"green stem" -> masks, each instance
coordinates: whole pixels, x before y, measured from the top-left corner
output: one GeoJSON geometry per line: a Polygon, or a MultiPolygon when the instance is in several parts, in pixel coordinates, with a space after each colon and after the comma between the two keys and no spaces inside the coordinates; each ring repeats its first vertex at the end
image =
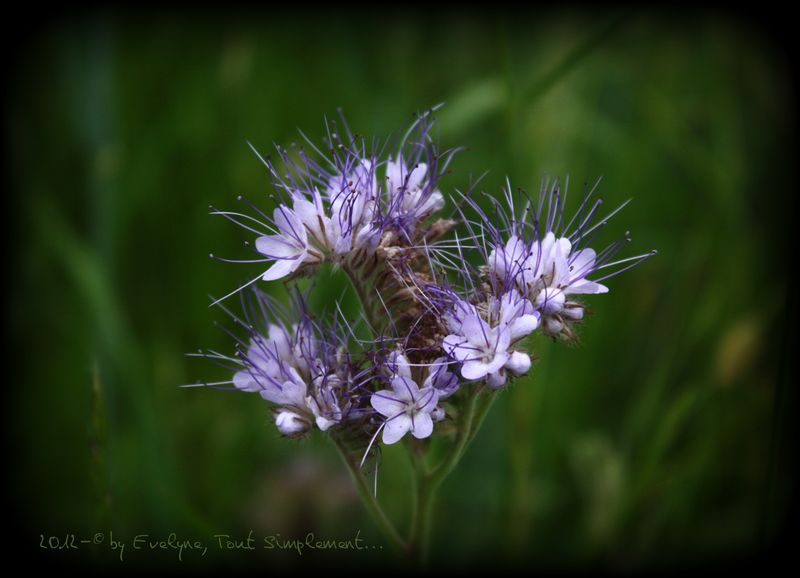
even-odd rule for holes
{"type": "Polygon", "coordinates": [[[359,467],[349,458],[345,449],[337,442],[336,446],[353,479],[362,502],[380,529],[391,545],[400,551],[406,551],[408,547],[406,541],[403,540],[367,485],[364,478],[361,474],[359,467]]]}
{"type": "MultiPolygon", "coordinates": [[[[455,468],[463,456],[465,451],[475,434],[476,426],[480,424],[488,411],[491,401],[487,402],[485,397],[480,406],[480,411],[476,414],[477,400],[481,394],[481,390],[477,389],[469,394],[460,420],[458,436],[455,443],[440,465],[430,472],[423,468],[424,464],[421,460],[415,461],[416,481],[416,495],[411,534],[409,540],[409,552],[417,558],[423,568],[427,565],[429,557],[430,543],[432,529],[432,515],[438,490],[441,485],[447,477],[455,468]]],[[[490,400],[494,395],[486,395],[490,400]]]]}
{"type": "Polygon", "coordinates": [[[345,272],[358,299],[359,303],[372,332],[377,335],[382,327],[384,321],[375,306],[376,298],[370,299],[368,288],[371,286],[374,279],[374,274],[363,278],[359,278],[356,271],[352,271],[349,267],[345,266],[341,268],[345,272]]]}

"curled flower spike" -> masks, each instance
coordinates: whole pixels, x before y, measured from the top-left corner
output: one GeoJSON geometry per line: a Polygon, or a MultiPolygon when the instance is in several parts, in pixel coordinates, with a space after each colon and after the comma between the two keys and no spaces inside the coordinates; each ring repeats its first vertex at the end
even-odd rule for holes
{"type": "Polygon", "coordinates": [[[308,316],[304,298],[298,293],[293,295],[291,313],[285,310],[269,296],[256,289],[251,289],[251,307],[246,310],[246,321],[233,315],[235,323],[246,328],[249,334],[248,342],[237,338],[238,352],[236,357],[228,357],[212,352],[205,355],[216,360],[233,363],[238,369],[233,376],[232,383],[236,389],[247,392],[257,392],[264,400],[273,404],[278,431],[289,437],[297,437],[307,432],[314,423],[322,432],[348,419],[358,416],[356,374],[358,369],[344,349],[338,326],[327,330],[318,325],[308,316]],[[285,320],[294,314],[293,322],[285,320]]]}
{"type": "Polygon", "coordinates": [[[313,154],[299,146],[293,155],[278,146],[277,151],[282,167],[256,153],[268,169],[278,196],[278,205],[271,218],[252,204],[256,217],[234,212],[213,210],[212,214],[219,214],[257,235],[254,246],[262,261],[272,263],[261,277],[264,282],[312,274],[319,263],[330,261],[354,271],[367,272],[374,267],[376,251],[384,238],[393,243],[415,244],[419,241],[420,225],[444,204],[443,194],[436,188],[457,148],[440,152],[430,136],[430,116],[426,113],[414,121],[398,144],[396,153],[385,158],[380,155],[388,146],[374,147],[379,153],[367,151],[363,138],[352,134],[342,118],[345,134],[340,136],[333,123],[327,124],[326,155],[309,139],[303,135],[313,154]]]}

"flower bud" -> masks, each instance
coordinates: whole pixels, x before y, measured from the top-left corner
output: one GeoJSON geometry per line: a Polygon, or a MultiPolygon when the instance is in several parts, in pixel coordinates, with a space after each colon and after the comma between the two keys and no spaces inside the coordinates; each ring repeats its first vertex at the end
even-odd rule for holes
{"type": "Polygon", "coordinates": [[[276,426],[281,434],[288,437],[300,437],[310,429],[311,425],[308,419],[292,411],[286,410],[281,410],[276,416],[276,426]]]}

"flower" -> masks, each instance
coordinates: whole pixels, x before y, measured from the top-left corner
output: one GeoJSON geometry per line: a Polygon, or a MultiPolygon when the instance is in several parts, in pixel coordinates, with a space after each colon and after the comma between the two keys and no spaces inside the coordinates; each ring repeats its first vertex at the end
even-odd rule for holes
{"type": "Polygon", "coordinates": [[[250,338],[247,348],[240,347],[236,360],[240,368],[233,376],[232,383],[237,389],[247,392],[258,392],[262,398],[276,406],[276,424],[280,432],[290,437],[296,437],[309,430],[313,422],[323,432],[356,414],[353,401],[355,386],[353,378],[353,366],[348,355],[342,351],[341,339],[335,327],[328,332],[316,325],[305,313],[305,303],[300,295],[295,295],[293,301],[299,319],[290,325],[280,319],[277,305],[266,295],[255,289],[253,294],[260,311],[264,313],[267,331],[263,333],[249,323],[250,338]]]}
{"type": "MultiPolygon", "coordinates": [[[[599,254],[588,246],[598,231],[605,226],[609,219],[625,206],[626,202],[596,224],[590,225],[602,203],[602,198],[589,205],[594,188],[585,194],[577,214],[564,226],[563,219],[565,191],[563,197],[556,181],[549,187],[545,184],[535,208],[528,198],[518,217],[510,184],[506,190],[507,212],[498,219],[504,226],[495,226],[488,217],[484,219],[485,231],[490,240],[485,269],[492,282],[504,287],[512,284],[524,295],[532,299],[541,317],[543,332],[548,335],[575,338],[567,324],[583,319],[584,305],[568,297],[574,295],[607,293],[609,288],[599,282],[637,264],[655,253],[652,252],[616,261],[612,259],[630,239],[627,232],[623,238],[612,243],[599,254]],[[623,264],[628,265],[594,280],[587,278],[602,269],[611,268],[623,264]]],[[[485,217],[478,205],[473,202],[473,206],[485,217]]]]}
{"type": "Polygon", "coordinates": [[[271,264],[259,277],[266,282],[311,274],[319,263],[330,261],[354,271],[374,267],[375,253],[384,238],[391,244],[415,244],[418,224],[444,205],[444,198],[437,185],[456,150],[438,151],[429,134],[431,124],[429,114],[415,118],[395,152],[384,157],[365,149],[362,137],[351,134],[342,116],[345,133],[344,138],[329,126],[325,148],[331,152],[327,155],[303,135],[316,155],[309,155],[302,146],[291,152],[277,146],[279,165],[255,152],[269,170],[277,196],[278,205],[270,216],[248,202],[258,215],[253,216],[236,212],[212,210],[212,214],[222,215],[256,235],[255,248],[259,258],[255,260],[217,259],[230,262],[263,262],[271,264]]]}
{"type": "Polygon", "coordinates": [[[433,420],[432,413],[436,410],[439,397],[439,393],[433,386],[429,385],[420,389],[416,383],[409,377],[399,375],[391,379],[391,390],[383,390],[373,393],[370,399],[371,406],[381,415],[385,417],[382,438],[383,443],[388,445],[398,442],[409,430],[413,436],[420,439],[430,436],[433,430],[433,420]]]}
{"type": "Polygon", "coordinates": [[[442,345],[445,352],[451,357],[461,363],[461,375],[468,380],[486,379],[488,384],[494,388],[502,387],[506,382],[506,369],[517,375],[525,373],[529,370],[531,363],[529,356],[523,352],[510,349],[513,344],[533,332],[538,326],[539,316],[529,301],[513,290],[498,297],[491,296],[481,307],[459,300],[447,316],[447,323],[451,333],[444,338],[442,345]]]}
{"type": "Polygon", "coordinates": [[[420,162],[409,168],[399,153],[395,161],[390,159],[386,166],[386,193],[389,218],[395,222],[402,229],[409,229],[444,207],[444,198],[442,194],[436,187],[436,179],[431,177],[426,163],[420,162]]]}

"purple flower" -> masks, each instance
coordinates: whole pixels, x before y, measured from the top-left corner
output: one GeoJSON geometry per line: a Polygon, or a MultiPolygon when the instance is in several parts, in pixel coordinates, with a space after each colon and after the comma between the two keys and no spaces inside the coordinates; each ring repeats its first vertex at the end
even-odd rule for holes
{"type": "Polygon", "coordinates": [[[624,238],[614,242],[599,253],[588,246],[610,218],[625,206],[626,202],[597,223],[591,225],[603,200],[599,199],[591,203],[593,189],[585,194],[577,213],[565,225],[564,220],[564,204],[566,193],[562,194],[557,182],[549,186],[545,185],[540,195],[536,208],[530,199],[524,198],[522,210],[518,210],[509,184],[505,193],[506,205],[505,210],[497,210],[496,226],[473,200],[471,204],[484,219],[482,230],[489,240],[485,262],[491,281],[502,287],[513,285],[524,295],[532,299],[542,318],[542,330],[549,335],[562,335],[569,338],[574,337],[567,324],[582,319],[584,312],[582,303],[570,299],[571,295],[607,293],[609,288],[599,282],[639,263],[654,252],[614,261],[616,254],[630,240],[627,233],[624,238]],[[613,271],[594,279],[588,279],[601,270],[617,267],[613,271]]]}
{"type": "Polygon", "coordinates": [[[512,345],[538,328],[539,316],[530,302],[513,290],[496,298],[492,296],[481,307],[458,300],[446,320],[451,333],[444,338],[442,345],[446,353],[461,364],[461,375],[468,380],[485,379],[491,387],[498,388],[506,383],[506,369],[517,375],[527,372],[531,364],[529,356],[523,352],[512,350],[512,345]]]}
{"type": "Polygon", "coordinates": [[[279,165],[258,155],[268,168],[276,192],[278,205],[270,216],[248,202],[257,214],[253,216],[236,212],[212,210],[257,235],[254,246],[259,259],[239,261],[220,259],[231,262],[264,262],[270,264],[260,279],[270,281],[312,273],[316,265],[328,260],[354,271],[374,266],[374,256],[385,234],[394,242],[417,243],[417,226],[435,211],[443,208],[444,198],[436,186],[456,150],[438,152],[430,136],[431,118],[427,113],[416,118],[400,141],[395,154],[380,158],[389,145],[373,146],[373,152],[367,151],[363,138],[352,134],[343,118],[344,136],[339,136],[334,123],[327,124],[326,155],[310,140],[303,136],[313,152],[309,155],[303,147],[297,147],[293,155],[278,146],[279,165]]]}
{"type": "Polygon", "coordinates": [[[421,439],[430,436],[433,430],[433,420],[432,413],[436,409],[439,397],[438,391],[430,385],[421,389],[411,378],[398,375],[391,380],[391,390],[383,390],[373,393],[370,399],[371,406],[381,415],[385,417],[383,428],[382,440],[384,444],[393,444],[400,440],[409,430],[413,436],[421,439]]]}
{"type": "Polygon", "coordinates": [[[251,323],[239,323],[249,328],[250,337],[246,350],[242,341],[237,359],[214,354],[217,359],[235,360],[239,368],[234,374],[232,382],[237,389],[248,392],[258,392],[262,398],[276,406],[276,424],[280,432],[294,437],[309,430],[313,422],[320,430],[325,431],[356,414],[354,406],[354,398],[357,385],[353,377],[355,367],[343,347],[341,331],[335,326],[326,331],[305,315],[305,302],[296,294],[292,302],[297,321],[290,324],[283,320],[289,313],[280,311],[278,306],[265,294],[254,290],[257,311],[264,316],[266,331],[260,331],[251,323]]]}
{"type": "Polygon", "coordinates": [[[426,163],[420,162],[409,168],[404,161],[402,154],[398,154],[396,161],[388,160],[386,167],[386,194],[389,218],[405,227],[410,227],[422,221],[435,212],[443,208],[444,204],[444,198],[442,194],[436,187],[436,178],[430,174],[426,163]]]}
{"type": "Polygon", "coordinates": [[[383,417],[383,442],[387,444],[395,443],[409,431],[417,438],[426,438],[433,432],[433,423],[443,420],[446,412],[437,404],[440,400],[448,397],[456,391],[459,385],[457,376],[449,371],[446,358],[440,357],[431,363],[414,367],[401,351],[391,351],[381,369],[381,374],[390,384],[391,390],[386,389],[373,393],[370,398],[371,407],[383,417]],[[413,374],[426,374],[422,388],[418,386],[413,374]]]}

